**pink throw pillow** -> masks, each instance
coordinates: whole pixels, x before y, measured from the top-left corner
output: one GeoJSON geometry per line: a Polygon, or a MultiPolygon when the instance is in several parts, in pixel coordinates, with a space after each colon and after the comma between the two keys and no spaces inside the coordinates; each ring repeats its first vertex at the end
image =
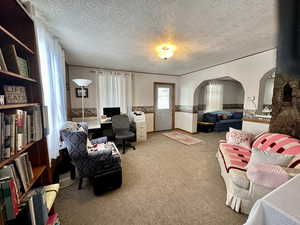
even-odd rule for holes
{"type": "Polygon", "coordinates": [[[241,130],[233,129],[235,128],[230,128],[228,133],[226,135],[227,143],[234,145],[236,145],[244,147],[251,149],[251,145],[253,138],[253,134],[241,130]]]}
{"type": "Polygon", "coordinates": [[[277,165],[265,164],[250,164],[252,165],[248,165],[247,174],[248,179],[254,183],[265,187],[272,188],[276,188],[289,180],[289,176],[287,172],[281,167],[277,165]]]}

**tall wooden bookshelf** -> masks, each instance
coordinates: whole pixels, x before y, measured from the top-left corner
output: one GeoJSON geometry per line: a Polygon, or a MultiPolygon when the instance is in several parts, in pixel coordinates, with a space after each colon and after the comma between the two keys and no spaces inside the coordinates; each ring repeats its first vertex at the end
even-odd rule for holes
{"type": "MultiPolygon", "coordinates": [[[[26,89],[28,103],[22,104],[10,104],[0,105],[0,112],[8,112],[17,109],[30,110],[30,108],[43,105],[40,74],[35,32],[33,20],[21,4],[15,0],[0,0],[0,48],[13,44],[18,54],[27,58],[28,68],[30,72],[28,77],[8,70],[0,69],[0,94],[4,94],[3,89],[3,85],[13,85],[24,86],[26,89]]],[[[45,137],[41,139],[24,145],[21,150],[11,157],[0,162],[0,168],[12,162],[20,155],[27,151],[32,165],[34,178],[29,186],[32,188],[38,186],[51,184],[51,171],[49,166],[49,162],[47,146],[47,141],[45,137]]],[[[23,193],[20,199],[24,199],[29,191],[23,193]]]]}

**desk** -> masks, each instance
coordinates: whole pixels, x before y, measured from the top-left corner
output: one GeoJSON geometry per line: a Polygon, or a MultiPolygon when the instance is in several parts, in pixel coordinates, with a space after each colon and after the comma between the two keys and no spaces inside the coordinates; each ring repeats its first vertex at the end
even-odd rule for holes
{"type": "Polygon", "coordinates": [[[300,175],[293,178],[273,191],[268,194],[264,197],[256,202],[252,209],[250,213],[247,222],[243,225],[300,225],[300,197],[299,193],[300,183],[300,175]]]}
{"type": "Polygon", "coordinates": [[[110,119],[101,120],[103,119],[100,120],[101,124],[101,128],[102,136],[106,136],[107,137],[109,141],[114,141],[114,135],[112,127],[112,120],[110,119]]]}

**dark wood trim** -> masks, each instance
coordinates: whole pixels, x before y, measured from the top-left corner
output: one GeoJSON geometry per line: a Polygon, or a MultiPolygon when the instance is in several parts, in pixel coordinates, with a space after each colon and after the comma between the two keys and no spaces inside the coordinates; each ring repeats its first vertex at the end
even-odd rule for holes
{"type": "Polygon", "coordinates": [[[12,104],[0,105],[0,110],[9,109],[21,108],[32,107],[36,107],[41,105],[38,103],[27,103],[25,104],[12,104]]]}
{"type": "Polygon", "coordinates": [[[91,69],[108,70],[114,71],[127,72],[134,73],[145,74],[158,75],[158,76],[162,75],[164,76],[168,76],[177,77],[182,75],[177,75],[173,74],[175,75],[170,74],[158,73],[142,71],[128,70],[121,69],[117,69],[102,67],[86,66],[83,65],[69,64],[69,67],[74,67],[87,68],[91,69]]]}
{"type": "Polygon", "coordinates": [[[179,75],[180,77],[188,75],[192,73],[193,73],[205,70],[211,68],[219,66],[225,64],[233,62],[239,60],[249,57],[266,52],[276,49],[277,49],[277,47],[273,47],[275,48],[272,48],[258,52],[254,53],[241,57],[230,60],[220,63],[205,67],[186,73],[179,75]]]}
{"type": "Polygon", "coordinates": [[[270,124],[270,121],[264,120],[255,119],[251,119],[243,118],[243,121],[257,123],[270,124]]]}
{"type": "Polygon", "coordinates": [[[158,82],[154,82],[153,85],[153,89],[154,105],[154,109],[153,116],[154,114],[153,121],[153,128],[154,132],[156,130],[155,126],[156,112],[155,114],[156,104],[156,93],[155,89],[156,85],[169,85],[173,86],[172,104],[172,129],[174,129],[175,125],[175,96],[176,92],[175,87],[176,89],[176,84],[174,83],[158,82]]]}

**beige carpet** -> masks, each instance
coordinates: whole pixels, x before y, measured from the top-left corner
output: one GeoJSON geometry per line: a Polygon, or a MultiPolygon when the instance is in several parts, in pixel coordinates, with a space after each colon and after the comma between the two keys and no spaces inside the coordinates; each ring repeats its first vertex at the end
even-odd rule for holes
{"type": "Polygon", "coordinates": [[[224,183],[221,177],[215,156],[218,140],[224,138],[224,133],[200,133],[193,136],[202,139],[204,143],[187,146],[170,139],[157,132],[148,136],[148,141],[137,145],[137,151],[130,150],[122,156],[123,178],[123,186],[119,189],[99,197],[95,197],[88,182],[84,183],[82,190],[77,190],[77,183],[60,191],[56,204],[56,210],[59,214],[63,225],[187,225],[242,225],[247,217],[236,213],[224,205],[226,192],[224,183]]]}

